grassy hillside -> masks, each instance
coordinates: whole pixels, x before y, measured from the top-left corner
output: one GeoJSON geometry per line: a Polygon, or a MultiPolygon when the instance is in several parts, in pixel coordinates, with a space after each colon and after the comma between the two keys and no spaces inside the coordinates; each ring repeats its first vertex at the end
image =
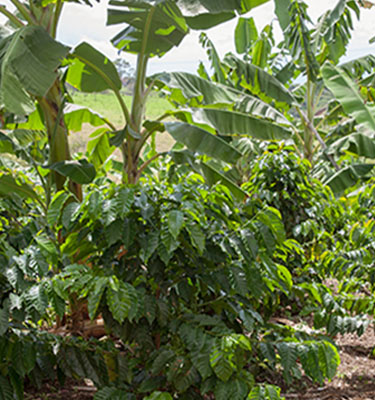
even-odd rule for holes
{"type": "MultiPolygon", "coordinates": [[[[120,128],[124,126],[124,120],[118,101],[113,93],[98,93],[90,94],[80,93],[76,92],[72,96],[75,103],[89,108],[99,113],[111,121],[116,127],[120,128]]],[[[170,102],[154,94],[150,96],[147,106],[146,113],[147,118],[151,119],[155,119],[163,114],[167,110],[171,108],[170,102]]],[[[87,125],[81,133],[74,133],[71,138],[72,149],[75,152],[79,151],[84,153],[90,135],[94,130],[91,126],[87,125]]],[[[158,149],[162,151],[170,149],[174,142],[172,138],[166,133],[161,134],[159,133],[156,139],[158,149]]],[[[130,109],[131,103],[131,96],[123,96],[126,104],[130,109]]]]}

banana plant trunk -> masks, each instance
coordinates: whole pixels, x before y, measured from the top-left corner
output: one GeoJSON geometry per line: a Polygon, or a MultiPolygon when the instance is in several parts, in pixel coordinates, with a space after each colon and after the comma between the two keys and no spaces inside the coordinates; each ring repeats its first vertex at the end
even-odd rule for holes
{"type": "Polygon", "coordinates": [[[139,156],[135,152],[135,145],[137,141],[129,137],[123,144],[122,149],[123,158],[124,162],[124,167],[123,165],[124,170],[123,183],[133,184],[137,183],[139,178],[138,169],[139,156]]]}
{"type": "MultiPolygon", "coordinates": [[[[64,102],[60,87],[60,81],[58,78],[45,97],[39,99],[39,103],[43,113],[48,136],[49,148],[50,149],[49,162],[51,164],[63,161],[71,160],[70,150],[68,136],[68,131],[64,121],[64,102]]],[[[52,172],[52,181],[55,183],[57,191],[62,190],[67,178],[57,172],[52,172]]],[[[76,196],[79,201],[82,201],[82,186],[74,182],[70,181],[69,186],[70,191],[76,196]]]]}
{"type": "Polygon", "coordinates": [[[142,145],[144,141],[142,137],[142,126],[144,118],[148,91],[146,88],[146,73],[149,57],[144,47],[138,57],[136,75],[136,79],[134,87],[131,113],[127,131],[128,131],[126,139],[122,146],[124,178],[124,182],[132,184],[136,184],[138,182],[140,175],[138,167],[142,145]],[[138,139],[129,134],[129,130],[135,132],[138,139]]]}

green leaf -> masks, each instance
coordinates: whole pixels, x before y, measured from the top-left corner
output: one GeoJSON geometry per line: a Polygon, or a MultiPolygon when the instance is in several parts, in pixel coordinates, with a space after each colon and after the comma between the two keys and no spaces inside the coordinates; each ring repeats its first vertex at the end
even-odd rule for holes
{"type": "Polygon", "coordinates": [[[275,124],[281,125],[287,128],[291,126],[291,124],[283,114],[265,102],[253,96],[248,95],[244,95],[235,105],[235,110],[244,114],[249,114],[257,117],[260,119],[266,120],[275,124]]]}
{"type": "Polygon", "coordinates": [[[215,400],[220,400],[237,399],[244,400],[249,391],[249,388],[246,382],[238,379],[234,380],[231,379],[227,382],[218,381],[215,387],[214,393],[215,395],[215,400]]]}
{"type": "Polygon", "coordinates": [[[270,229],[274,235],[274,236],[279,244],[283,243],[286,239],[286,235],[280,212],[274,208],[270,207],[259,213],[258,219],[270,229]]]}
{"type": "Polygon", "coordinates": [[[55,81],[58,75],[56,71],[62,60],[68,52],[68,48],[57,42],[42,28],[38,26],[27,26],[18,30],[15,34],[11,36],[11,40],[3,57],[1,68],[0,97],[6,109],[9,111],[19,115],[24,115],[29,113],[34,109],[33,101],[29,96],[45,96],[55,81]]]}
{"type": "MultiPolygon", "coordinates": [[[[151,79],[155,79],[156,84],[161,88],[167,87],[177,92],[176,97],[180,91],[182,95],[182,100],[187,99],[196,99],[206,105],[232,103],[239,100],[244,95],[241,92],[223,85],[211,82],[196,75],[184,72],[175,72],[171,73],[162,73],[152,76],[151,79]]],[[[178,97],[181,101],[181,96],[178,97]]]]}
{"type": "Polygon", "coordinates": [[[22,198],[27,199],[33,199],[35,200],[40,198],[35,191],[28,184],[16,181],[12,176],[4,173],[0,173],[0,196],[10,196],[15,193],[22,198]]]}
{"type": "Polygon", "coordinates": [[[53,226],[58,223],[59,220],[61,215],[61,212],[68,199],[71,197],[71,194],[64,191],[59,191],[59,192],[55,194],[48,208],[47,215],[47,221],[50,226],[53,226]]]}
{"type": "Polygon", "coordinates": [[[212,105],[216,107],[221,104],[235,104],[237,111],[253,115],[277,124],[290,125],[290,123],[283,115],[270,105],[260,99],[228,86],[212,82],[189,73],[179,72],[173,73],[164,73],[153,76],[159,88],[167,89],[171,91],[171,99],[181,104],[185,104],[187,102],[191,102],[195,107],[197,104],[212,105]]]}
{"type": "Polygon", "coordinates": [[[319,63],[317,62],[316,55],[313,49],[313,41],[312,41],[310,28],[311,20],[307,13],[307,3],[297,0],[292,0],[288,10],[290,17],[290,22],[286,32],[285,31],[288,47],[290,48],[293,59],[300,63],[303,67],[310,81],[315,81],[319,72],[319,63]]]}
{"type": "Polygon", "coordinates": [[[215,386],[214,391],[215,400],[223,400],[230,399],[231,397],[231,393],[232,381],[225,382],[218,380],[220,381],[217,381],[215,386]]]}
{"type": "Polygon", "coordinates": [[[164,124],[167,131],[175,140],[184,144],[189,150],[205,154],[229,163],[235,162],[242,154],[232,146],[219,137],[201,128],[187,123],[175,122],[169,122],[164,124]]]}
{"type": "Polygon", "coordinates": [[[1,308],[0,311],[0,336],[4,335],[8,329],[9,325],[9,313],[8,309],[4,308],[1,308]]]}
{"type": "Polygon", "coordinates": [[[94,400],[108,400],[113,399],[113,396],[117,394],[118,394],[118,389],[117,389],[113,387],[105,387],[97,391],[97,392],[94,397],[94,400]]]}
{"type": "Polygon", "coordinates": [[[283,368],[284,376],[287,382],[291,383],[292,379],[291,374],[291,370],[296,367],[296,364],[298,356],[298,351],[296,343],[286,342],[282,342],[275,345],[279,353],[280,357],[281,364],[283,368]]]}
{"type": "Polygon", "coordinates": [[[10,369],[8,374],[13,388],[15,394],[17,399],[23,399],[24,397],[24,379],[19,376],[19,371],[16,372],[12,369],[10,369]]]}
{"type": "Polygon", "coordinates": [[[263,29],[258,40],[254,44],[251,50],[251,56],[252,64],[262,69],[267,69],[269,62],[271,53],[273,46],[272,25],[266,25],[263,29]]]}
{"type": "Polygon", "coordinates": [[[265,140],[276,140],[287,139],[291,137],[291,131],[286,128],[271,121],[247,115],[247,114],[236,111],[232,111],[210,108],[198,108],[194,109],[191,109],[193,120],[197,123],[207,123],[220,133],[222,135],[243,135],[252,137],[256,139],[265,140]]]}
{"type": "Polygon", "coordinates": [[[142,247],[140,255],[141,258],[144,263],[147,263],[150,258],[154,253],[158,247],[159,241],[159,232],[156,230],[152,231],[149,232],[149,233],[142,242],[142,247]]]}
{"type": "Polygon", "coordinates": [[[165,301],[161,299],[157,299],[156,303],[157,307],[157,311],[156,315],[158,323],[161,327],[163,327],[167,326],[169,319],[169,310],[168,305],[165,301]]]}
{"type": "Polygon", "coordinates": [[[206,51],[209,59],[211,63],[211,66],[214,72],[214,76],[213,80],[214,80],[222,84],[226,84],[226,74],[223,68],[220,58],[214,45],[210,39],[208,38],[206,34],[202,32],[199,39],[202,46],[206,51]]]}
{"type": "Polygon", "coordinates": [[[135,199],[134,194],[134,189],[127,187],[122,187],[115,198],[114,201],[115,208],[117,213],[120,218],[124,218],[130,211],[135,199]]]}
{"type": "Polygon", "coordinates": [[[5,153],[14,154],[14,152],[15,146],[13,142],[8,136],[1,132],[0,133],[0,153],[5,153]]]}
{"type": "Polygon", "coordinates": [[[73,181],[79,184],[86,184],[90,183],[95,179],[96,173],[95,167],[84,159],[79,160],[71,160],[61,161],[44,167],[44,168],[52,170],[58,173],[63,176],[68,177],[73,181]]]}
{"type": "Polygon", "coordinates": [[[97,392],[94,397],[94,400],[124,400],[131,399],[131,397],[129,397],[129,392],[113,387],[104,387],[97,392]]]}
{"type": "Polygon", "coordinates": [[[104,164],[105,164],[111,154],[115,151],[115,147],[110,145],[109,140],[108,133],[108,129],[104,128],[99,128],[94,132],[90,135],[90,139],[88,143],[87,142],[87,147],[88,161],[92,163],[96,169],[100,168],[104,164]]]}
{"type": "Polygon", "coordinates": [[[322,384],[323,384],[325,376],[324,373],[323,365],[320,365],[319,354],[319,350],[321,343],[313,341],[307,341],[299,346],[299,355],[300,361],[305,372],[309,376],[314,380],[322,384]]]}
{"type": "Polygon", "coordinates": [[[252,389],[248,397],[247,396],[247,400],[284,400],[285,398],[280,396],[280,388],[277,387],[272,385],[267,385],[263,386],[257,386],[252,389]]]}
{"type": "Polygon", "coordinates": [[[335,194],[339,194],[343,192],[350,187],[354,185],[361,179],[365,178],[369,173],[375,165],[373,164],[352,164],[347,167],[340,170],[333,175],[327,180],[326,180],[325,184],[329,186],[335,194]]]}
{"type": "Polygon", "coordinates": [[[291,0],[276,0],[274,1],[275,5],[275,12],[278,18],[279,24],[283,31],[287,31],[286,30],[289,25],[291,17],[288,11],[291,3],[291,0]]]}
{"type": "Polygon", "coordinates": [[[0,376],[0,400],[14,400],[12,387],[11,386],[8,380],[1,375],[0,376]]]}
{"type": "Polygon", "coordinates": [[[359,20],[360,14],[360,7],[356,2],[344,0],[339,0],[334,7],[325,14],[319,21],[319,27],[324,28],[316,30],[318,34],[314,48],[323,48],[327,54],[327,50],[328,52],[327,58],[331,59],[336,65],[343,54],[346,53],[348,44],[351,38],[351,33],[354,28],[352,17],[352,13],[354,12],[359,20]],[[320,37],[324,37],[324,43],[320,43],[320,37]]]}
{"type": "Polygon", "coordinates": [[[87,43],[84,42],[77,46],[71,56],[71,64],[68,70],[66,81],[74,87],[84,92],[99,92],[107,89],[120,90],[122,86],[121,80],[113,63],[104,55],[87,43]]]}
{"type": "Polygon", "coordinates": [[[25,370],[25,373],[28,374],[34,369],[36,363],[37,357],[37,352],[35,343],[30,343],[24,342],[23,345],[22,354],[23,352],[23,362],[25,370]]]}
{"type": "Polygon", "coordinates": [[[284,266],[279,264],[278,266],[277,264],[277,272],[279,277],[283,283],[284,283],[288,290],[289,290],[292,288],[293,284],[292,276],[289,270],[284,266]]]}
{"type": "MultiPolygon", "coordinates": [[[[267,119],[276,124],[290,125],[290,122],[279,112],[273,107],[260,99],[228,86],[208,81],[192,74],[179,72],[181,73],[169,73],[159,74],[154,77],[158,86],[165,89],[168,88],[172,93],[170,98],[183,104],[189,101],[195,105],[199,103],[206,105],[212,105],[216,107],[219,104],[235,104],[236,110],[237,111],[259,117],[261,119],[267,119]]],[[[259,125],[258,128],[263,128],[259,125]]],[[[259,133],[260,137],[263,134],[259,133]]]]}
{"type": "Polygon", "coordinates": [[[359,133],[354,133],[339,139],[335,142],[330,145],[330,150],[333,149],[340,154],[347,152],[355,154],[361,157],[367,157],[365,158],[375,159],[375,138],[371,136],[365,134],[359,133]]]}
{"type": "Polygon", "coordinates": [[[116,291],[113,287],[108,287],[106,294],[107,299],[107,303],[112,314],[114,319],[120,323],[123,323],[124,321],[129,315],[131,309],[134,305],[132,301],[131,290],[133,289],[128,283],[120,282],[116,291]]]}
{"type": "Polygon", "coordinates": [[[162,392],[156,391],[157,392],[153,392],[150,396],[145,397],[144,400],[173,400],[172,396],[170,394],[166,392],[162,392]]]}
{"type": "Polygon", "coordinates": [[[175,250],[176,250],[180,243],[172,236],[169,230],[166,226],[163,226],[160,233],[161,242],[162,242],[166,250],[169,254],[171,256],[175,250]]]}
{"type": "Polygon", "coordinates": [[[204,177],[208,184],[212,186],[217,183],[221,183],[222,185],[227,187],[236,198],[240,201],[247,197],[247,193],[240,188],[237,184],[225,175],[214,165],[209,163],[202,162],[198,164],[204,177]]]}
{"type": "Polygon", "coordinates": [[[168,364],[174,357],[175,359],[175,352],[170,349],[166,349],[159,351],[159,352],[157,356],[154,360],[152,366],[151,371],[153,375],[157,375],[164,371],[164,370],[168,368],[168,364]]]}
{"type": "Polygon", "coordinates": [[[145,316],[149,324],[152,325],[152,324],[156,317],[156,306],[155,297],[148,295],[146,295],[144,301],[144,306],[145,312],[144,310],[145,316]]]}
{"type": "Polygon", "coordinates": [[[337,369],[340,363],[340,357],[338,351],[336,347],[330,343],[325,341],[319,346],[319,363],[324,372],[324,374],[329,380],[333,379],[337,371],[337,369]]]}
{"type": "Polygon", "coordinates": [[[212,350],[210,356],[210,364],[215,374],[221,381],[226,382],[229,380],[235,370],[234,366],[231,363],[228,358],[228,353],[221,349],[220,344],[220,340],[219,342],[212,350]]]}
{"type": "Polygon", "coordinates": [[[97,311],[99,307],[102,297],[108,282],[108,279],[105,277],[96,278],[96,279],[94,288],[90,291],[88,298],[88,310],[90,319],[93,320],[96,316],[97,311]]]}
{"type": "Polygon", "coordinates": [[[48,301],[47,293],[42,284],[39,284],[34,286],[27,292],[25,296],[30,303],[33,308],[35,308],[38,313],[42,315],[45,315],[46,311],[47,311],[48,301]]]}
{"type": "Polygon", "coordinates": [[[204,30],[209,29],[222,23],[230,20],[235,17],[235,12],[221,12],[219,13],[202,13],[198,15],[192,16],[185,16],[186,23],[191,29],[198,30],[204,30]]]}
{"type": "Polygon", "coordinates": [[[197,349],[190,352],[191,358],[194,365],[197,369],[203,379],[206,379],[212,375],[212,370],[210,364],[210,355],[212,344],[212,342],[206,339],[202,347],[197,347],[197,349]]]}
{"type": "Polygon", "coordinates": [[[105,232],[106,240],[109,246],[111,246],[121,240],[121,235],[118,234],[123,230],[124,222],[121,220],[117,219],[112,222],[112,223],[107,226],[106,225],[105,232]]]}
{"type": "Polygon", "coordinates": [[[296,101],[292,93],[280,82],[272,75],[269,74],[258,66],[244,62],[232,54],[231,54],[226,57],[226,61],[234,68],[239,79],[242,87],[249,90],[254,94],[258,96],[262,99],[271,100],[282,103],[286,103],[290,106],[296,101]]]}
{"type": "Polygon", "coordinates": [[[64,316],[66,308],[66,303],[64,299],[58,294],[58,290],[57,292],[54,287],[50,290],[49,294],[50,300],[53,308],[57,315],[61,318],[64,316]]]}
{"type": "MultiPolygon", "coordinates": [[[[240,14],[244,14],[257,7],[269,1],[270,0],[200,0],[199,4],[211,14],[218,14],[223,12],[234,11],[240,14]]],[[[187,7],[191,4],[191,0],[183,0],[179,2],[187,7]]],[[[198,15],[200,10],[198,8],[198,15]]]]}
{"type": "Polygon", "coordinates": [[[143,1],[123,0],[122,1],[110,0],[110,6],[126,7],[125,9],[117,8],[119,9],[110,8],[108,11],[107,25],[121,24],[126,23],[128,26],[113,38],[112,42],[118,49],[132,53],[140,53],[143,49],[143,45],[146,54],[150,56],[161,56],[175,46],[178,46],[188,32],[188,27],[184,18],[180,10],[175,1],[169,0],[162,0],[152,3],[143,1]],[[144,33],[147,25],[148,33],[147,39],[144,43],[144,33]]]}
{"type": "Polygon", "coordinates": [[[204,234],[198,225],[194,223],[188,223],[186,227],[189,233],[193,246],[197,248],[200,254],[202,255],[205,249],[205,236],[204,234]]]}
{"type": "Polygon", "coordinates": [[[326,62],[322,68],[322,73],[325,84],[331,91],[343,107],[346,113],[354,117],[357,123],[361,124],[370,131],[375,131],[375,110],[374,106],[366,105],[360,94],[359,89],[356,84],[344,71],[328,62],[326,62]]]}
{"type": "Polygon", "coordinates": [[[169,231],[174,238],[176,240],[181,231],[184,225],[184,216],[183,212],[177,210],[173,210],[168,213],[168,225],[169,231]]]}
{"type": "Polygon", "coordinates": [[[235,41],[236,49],[237,53],[242,54],[247,52],[255,41],[258,39],[258,32],[255,23],[254,19],[252,17],[247,19],[243,18],[239,18],[236,28],[235,33],[235,41]]]}
{"type": "Polygon", "coordinates": [[[93,126],[96,127],[102,126],[107,124],[108,120],[99,114],[87,108],[71,104],[65,109],[64,115],[64,119],[66,127],[69,131],[78,132],[82,131],[83,124],[88,123],[93,126]]]}

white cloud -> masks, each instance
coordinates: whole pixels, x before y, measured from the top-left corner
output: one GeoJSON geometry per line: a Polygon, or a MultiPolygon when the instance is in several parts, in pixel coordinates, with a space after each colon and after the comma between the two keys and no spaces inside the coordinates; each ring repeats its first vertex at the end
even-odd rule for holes
{"type": "Polygon", "coordinates": [[[104,40],[109,41],[116,33],[119,30],[118,27],[107,27],[106,24],[107,4],[103,3],[95,4],[92,8],[85,5],[73,4],[69,4],[65,3],[58,30],[58,38],[62,41],[70,45],[74,45],[81,41],[83,37],[88,37],[99,42],[104,40]]]}

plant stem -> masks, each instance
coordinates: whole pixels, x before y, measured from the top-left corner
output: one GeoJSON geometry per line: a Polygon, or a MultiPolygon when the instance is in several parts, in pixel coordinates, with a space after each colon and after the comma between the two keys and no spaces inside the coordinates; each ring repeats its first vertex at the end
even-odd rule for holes
{"type": "Polygon", "coordinates": [[[313,113],[315,114],[315,111],[316,107],[317,107],[322,95],[323,95],[325,87],[323,86],[322,85],[322,89],[321,89],[316,97],[315,102],[313,109],[313,113]]]}
{"type": "MultiPolygon", "coordinates": [[[[305,123],[304,128],[305,133],[304,138],[305,157],[311,162],[312,160],[312,156],[313,134],[311,130],[305,123]]],[[[308,76],[307,83],[307,117],[308,121],[312,120],[313,113],[312,106],[312,92],[313,88],[312,87],[313,85],[308,76]]]]}
{"type": "MultiPolygon", "coordinates": [[[[327,146],[326,144],[312,123],[308,118],[306,114],[298,107],[297,106],[297,110],[306,128],[310,130],[313,133],[320,144],[323,150],[327,150],[327,146]]],[[[329,160],[337,172],[340,169],[333,157],[329,154],[326,154],[329,160]]]]}
{"type": "Polygon", "coordinates": [[[62,0],[57,0],[55,7],[53,19],[53,22],[51,30],[51,36],[56,39],[57,27],[62,10],[63,6],[63,4],[62,0]]]}
{"type": "MultiPolygon", "coordinates": [[[[135,86],[134,87],[130,123],[128,119],[127,121],[135,132],[140,133],[144,116],[145,104],[148,92],[145,89],[145,80],[147,67],[149,56],[147,52],[147,47],[152,20],[156,8],[152,7],[148,13],[143,34],[141,49],[138,55],[135,86]]],[[[126,173],[127,176],[123,175],[123,180],[129,183],[136,183],[140,176],[139,171],[137,171],[139,155],[141,148],[136,150],[135,140],[128,134],[122,146],[123,150],[123,169],[126,173]],[[127,151],[125,154],[125,146],[127,151]]]]}
{"type": "Polygon", "coordinates": [[[21,28],[24,26],[23,22],[20,20],[14,15],[9,11],[7,10],[5,6],[1,5],[0,6],[0,13],[6,16],[9,20],[10,21],[18,27],[21,28]]]}
{"type": "Polygon", "coordinates": [[[143,163],[141,167],[138,170],[137,176],[137,180],[138,180],[144,170],[155,160],[159,157],[163,155],[167,154],[167,152],[161,152],[156,154],[152,157],[143,163]]]}
{"type": "Polygon", "coordinates": [[[36,22],[30,14],[28,9],[21,3],[17,0],[11,0],[12,3],[17,9],[20,13],[30,25],[35,25],[36,22]]]}
{"type": "Polygon", "coordinates": [[[144,29],[141,50],[138,55],[137,66],[136,80],[134,88],[134,93],[132,107],[132,118],[136,131],[139,132],[142,122],[145,104],[144,105],[145,99],[144,100],[145,90],[144,91],[145,84],[145,79],[147,66],[149,57],[147,51],[147,47],[153,15],[154,15],[156,8],[152,7],[149,12],[147,18],[144,29]]]}

